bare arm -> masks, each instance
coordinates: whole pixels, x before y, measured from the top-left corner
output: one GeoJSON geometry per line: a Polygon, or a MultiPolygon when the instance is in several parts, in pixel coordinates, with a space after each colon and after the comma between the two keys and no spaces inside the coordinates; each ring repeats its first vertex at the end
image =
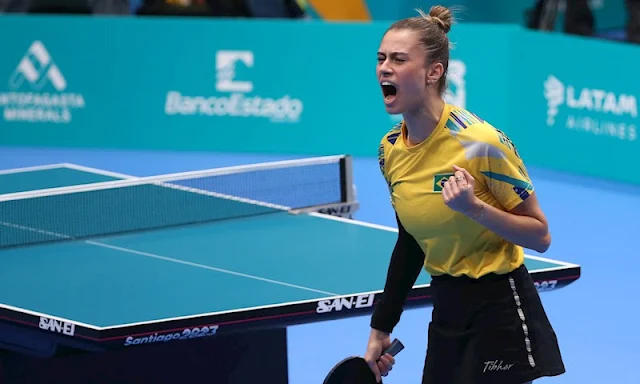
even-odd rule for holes
{"type": "Polygon", "coordinates": [[[464,213],[469,217],[492,231],[506,240],[532,250],[543,253],[549,248],[551,241],[551,237],[548,226],[547,220],[539,205],[535,192],[508,213],[484,203],[480,199],[476,198],[470,210],[464,213]]]}
{"type": "MultiPolygon", "coordinates": [[[[474,194],[475,178],[465,169],[454,165],[455,173],[445,185],[443,189],[443,197],[446,204],[453,209],[464,214],[473,220],[484,226],[511,243],[543,253],[549,248],[551,241],[547,220],[539,205],[536,194],[533,190],[520,202],[509,211],[502,210],[485,203],[474,194]]],[[[507,201],[503,196],[502,201],[507,201]]]]}

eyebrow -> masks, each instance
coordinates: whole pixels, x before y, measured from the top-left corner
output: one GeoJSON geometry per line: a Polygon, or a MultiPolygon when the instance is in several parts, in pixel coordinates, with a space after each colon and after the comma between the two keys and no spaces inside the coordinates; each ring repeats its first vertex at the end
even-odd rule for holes
{"type": "MultiPolygon", "coordinates": [[[[403,56],[408,56],[408,52],[398,51],[394,51],[390,53],[389,56],[400,56],[405,55],[403,56]]],[[[386,55],[384,52],[378,51],[378,55],[386,55]]]]}

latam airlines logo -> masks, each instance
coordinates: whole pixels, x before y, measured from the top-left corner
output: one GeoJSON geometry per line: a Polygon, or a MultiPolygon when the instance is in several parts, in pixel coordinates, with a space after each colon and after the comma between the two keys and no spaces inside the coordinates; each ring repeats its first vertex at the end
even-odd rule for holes
{"type": "Polygon", "coordinates": [[[547,117],[546,122],[549,127],[554,127],[559,123],[563,124],[566,129],[581,131],[595,135],[605,135],[628,141],[635,141],[637,137],[638,108],[636,95],[631,94],[614,92],[610,90],[600,88],[578,87],[572,84],[566,84],[554,75],[549,75],[544,83],[544,96],[547,101],[547,117]],[[562,116],[563,122],[557,121],[562,116]]]}
{"type": "Polygon", "coordinates": [[[43,123],[54,123],[67,124],[71,122],[73,109],[81,109],[85,107],[85,100],[82,94],[67,91],[68,83],[62,71],[45,46],[42,41],[34,41],[29,47],[24,55],[19,61],[8,81],[8,90],[3,92],[0,87],[0,107],[3,111],[3,120],[10,122],[43,123]]]}

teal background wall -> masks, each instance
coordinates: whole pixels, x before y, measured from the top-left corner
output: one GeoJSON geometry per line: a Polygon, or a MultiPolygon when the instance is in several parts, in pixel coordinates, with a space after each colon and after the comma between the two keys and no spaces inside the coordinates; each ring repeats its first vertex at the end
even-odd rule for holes
{"type": "MultiPolygon", "coordinates": [[[[23,146],[281,153],[313,155],[347,153],[359,156],[375,156],[380,138],[399,118],[385,113],[375,75],[376,49],[389,21],[360,24],[288,21],[194,20],[169,19],[29,17],[3,15],[0,34],[13,36],[0,42],[3,58],[0,62],[0,146],[23,146]]],[[[452,56],[448,101],[470,109],[510,135],[528,164],[631,182],[640,183],[640,175],[615,165],[633,161],[639,148],[636,129],[638,124],[637,97],[640,92],[640,79],[636,75],[640,52],[635,46],[604,41],[528,31],[516,25],[464,23],[455,27],[449,35],[455,46],[452,56]]]]}

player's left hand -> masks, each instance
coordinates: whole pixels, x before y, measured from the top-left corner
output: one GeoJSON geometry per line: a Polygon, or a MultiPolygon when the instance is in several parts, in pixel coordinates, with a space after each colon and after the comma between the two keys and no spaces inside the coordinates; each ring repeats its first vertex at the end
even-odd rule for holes
{"type": "Polygon", "coordinates": [[[475,181],[472,175],[465,169],[454,165],[454,176],[450,177],[448,181],[444,183],[442,194],[445,204],[452,209],[458,212],[464,213],[468,212],[476,205],[479,200],[474,193],[474,189],[475,181]]]}

